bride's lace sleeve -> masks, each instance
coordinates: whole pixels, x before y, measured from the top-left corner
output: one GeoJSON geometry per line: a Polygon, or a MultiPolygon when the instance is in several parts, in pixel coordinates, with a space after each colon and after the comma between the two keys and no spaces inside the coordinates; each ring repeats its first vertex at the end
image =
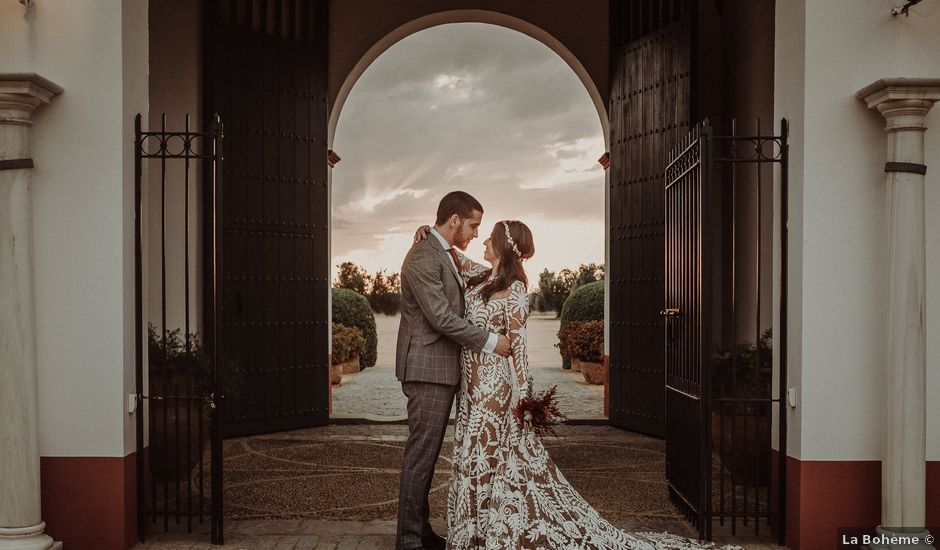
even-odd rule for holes
{"type": "Polygon", "coordinates": [[[460,269],[461,275],[465,282],[471,278],[484,272],[490,269],[490,268],[482,264],[475,262],[466,256],[461,252],[455,248],[455,250],[460,261],[460,269]]]}
{"type": "Polygon", "coordinates": [[[508,328],[508,337],[510,341],[512,362],[516,386],[520,391],[520,396],[527,396],[531,389],[530,384],[527,348],[527,336],[526,327],[529,314],[529,299],[524,285],[521,281],[517,281],[512,284],[510,293],[507,300],[507,307],[506,311],[508,328]]]}

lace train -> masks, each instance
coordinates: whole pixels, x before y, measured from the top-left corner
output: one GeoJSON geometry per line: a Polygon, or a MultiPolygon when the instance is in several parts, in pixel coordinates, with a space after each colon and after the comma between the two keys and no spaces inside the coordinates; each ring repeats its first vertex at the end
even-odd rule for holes
{"type": "MultiPolygon", "coordinates": [[[[481,285],[467,291],[466,318],[489,331],[506,333],[511,341],[512,361],[497,356],[464,350],[461,359],[462,377],[458,400],[453,461],[454,475],[448,495],[448,547],[456,550],[473,549],[618,550],[623,549],[652,550],[714,548],[712,544],[700,543],[669,533],[628,533],[617,528],[600,516],[569,483],[555,465],[538,436],[522,427],[511,415],[511,406],[519,394],[527,389],[528,370],[525,329],[528,315],[528,296],[524,285],[517,280],[508,291],[493,295],[487,303],[480,294],[481,285]]],[[[465,279],[482,272],[484,268],[460,257],[465,279]]]]}

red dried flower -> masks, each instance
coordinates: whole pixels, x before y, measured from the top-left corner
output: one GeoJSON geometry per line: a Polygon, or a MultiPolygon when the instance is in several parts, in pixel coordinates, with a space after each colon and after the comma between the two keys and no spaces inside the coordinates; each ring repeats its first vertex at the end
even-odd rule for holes
{"type": "Polygon", "coordinates": [[[555,435],[554,426],[568,418],[560,411],[557,398],[557,385],[534,396],[528,396],[519,400],[513,409],[513,416],[523,425],[533,430],[535,434],[541,437],[548,434],[555,435]]]}

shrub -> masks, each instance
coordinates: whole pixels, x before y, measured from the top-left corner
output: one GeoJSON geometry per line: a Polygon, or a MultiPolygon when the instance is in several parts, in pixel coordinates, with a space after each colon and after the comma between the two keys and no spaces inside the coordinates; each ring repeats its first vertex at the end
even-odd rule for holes
{"type": "Polygon", "coordinates": [[[772,363],[773,357],[772,330],[767,328],[761,335],[756,345],[752,342],[737,343],[733,349],[718,346],[712,358],[711,372],[712,390],[716,397],[758,397],[769,396],[772,385],[772,363]]]}
{"type": "Polygon", "coordinates": [[[561,314],[561,325],[571,321],[604,320],[604,281],[598,281],[584,285],[573,290],[564,303],[561,314]]]}
{"type": "Polygon", "coordinates": [[[334,364],[344,363],[352,359],[357,356],[361,356],[365,349],[365,340],[361,330],[355,327],[350,327],[340,323],[333,323],[332,327],[332,359],[334,364]]]}
{"type": "Polygon", "coordinates": [[[365,347],[360,357],[361,368],[367,368],[375,365],[377,356],[377,337],[375,317],[368,301],[363,295],[351,290],[333,288],[332,293],[332,319],[334,323],[339,323],[349,327],[354,327],[359,329],[365,340],[365,347]]]}
{"type": "Polygon", "coordinates": [[[559,333],[560,337],[564,336],[564,340],[570,356],[586,362],[599,363],[603,361],[604,349],[604,321],[574,321],[570,323],[559,333]]]}
{"type": "MultiPolygon", "coordinates": [[[[573,290],[566,300],[562,308],[560,324],[560,328],[564,329],[567,324],[576,321],[604,321],[604,281],[598,281],[583,285],[573,290]]],[[[570,369],[570,354],[567,354],[560,344],[559,346],[563,361],[563,369],[570,369]]]]}
{"type": "MultiPolygon", "coordinates": [[[[207,394],[213,390],[213,380],[210,357],[197,333],[189,333],[189,347],[186,346],[186,338],[180,328],[167,331],[165,338],[152,323],[148,323],[148,359],[151,390],[157,393],[175,391],[171,384],[180,384],[180,390],[207,394]],[[170,387],[162,386],[171,383],[170,387]]],[[[226,395],[237,397],[241,395],[246,375],[239,361],[223,357],[220,363],[222,382],[226,395]]]]}

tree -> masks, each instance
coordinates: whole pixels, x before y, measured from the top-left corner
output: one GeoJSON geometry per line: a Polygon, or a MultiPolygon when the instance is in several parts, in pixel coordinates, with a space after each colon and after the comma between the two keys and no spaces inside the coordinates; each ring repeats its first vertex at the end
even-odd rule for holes
{"type": "Polygon", "coordinates": [[[603,265],[592,263],[580,265],[576,271],[569,269],[563,269],[556,273],[546,269],[539,275],[539,287],[538,296],[534,300],[536,311],[554,311],[556,316],[560,316],[562,308],[569,294],[575,289],[586,284],[603,280],[605,275],[603,265]]]}
{"type": "Polygon", "coordinates": [[[387,274],[385,270],[380,270],[371,277],[371,288],[367,296],[373,311],[387,315],[395,315],[400,311],[401,301],[400,275],[397,273],[387,274]]]}
{"type": "Polygon", "coordinates": [[[570,285],[573,280],[572,274],[570,270],[563,270],[557,275],[553,272],[546,269],[539,275],[539,297],[541,311],[552,311],[556,313],[556,316],[560,316],[561,309],[567,296],[570,291],[570,285]]]}
{"type": "Polygon", "coordinates": [[[605,274],[605,267],[606,266],[594,263],[587,264],[581,264],[575,274],[574,272],[574,279],[571,290],[592,282],[600,281],[604,280],[605,274]]]}
{"type": "Polygon", "coordinates": [[[339,271],[338,277],[334,285],[335,288],[342,288],[352,290],[366,296],[370,281],[370,276],[363,268],[352,262],[348,261],[338,265],[339,271]]]}

